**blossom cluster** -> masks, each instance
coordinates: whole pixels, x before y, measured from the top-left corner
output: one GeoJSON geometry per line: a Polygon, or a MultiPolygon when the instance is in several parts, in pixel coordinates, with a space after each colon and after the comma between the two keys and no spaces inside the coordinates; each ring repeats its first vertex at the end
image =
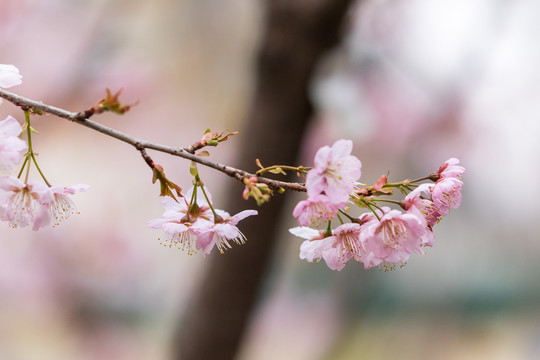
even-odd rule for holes
{"type": "MultiPolygon", "coordinates": [[[[20,138],[23,129],[16,119],[9,115],[5,120],[0,121],[0,220],[9,222],[10,227],[25,227],[31,225],[33,230],[37,230],[52,223],[54,226],[77,211],[73,202],[68,196],[73,194],[77,191],[86,191],[89,185],[81,184],[68,187],[52,186],[47,182],[40,171],[42,180],[28,180],[28,171],[33,161],[38,169],[35,155],[27,142],[20,138]],[[17,177],[8,174],[13,170],[23,161],[22,167],[17,177]],[[26,177],[23,182],[20,177],[25,167],[27,168],[26,177]]],[[[12,65],[0,65],[0,87],[7,88],[20,84],[22,78],[17,68],[12,65]]],[[[30,136],[31,130],[28,118],[25,125],[28,131],[26,136],[30,136]]]]}
{"type": "MultiPolygon", "coordinates": [[[[295,170],[298,174],[307,173],[305,184],[307,198],[299,202],[292,212],[300,226],[290,229],[291,233],[306,240],[300,245],[300,258],[312,262],[324,259],[329,268],[340,271],[352,259],[364,264],[365,269],[377,266],[393,269],[396,265],[406,263],[413,253],[423,254],[425,246],[433,246],[434,238],[433,227],[461,203],[464,169],[454,157],[442,164],[438,170],[423,178],[389,183],[385,174],[370,187],[358,182],[362,174],[362,163],[352,152],[352,141],[340,139],[331,146],[324,146],[316,152],[313,168],[276,165],[265,167],[257,160],[260,170],[253,174],[237,169],[232,172],[222,171],[241,180],[245,186],[242,196],[246,199],[252,196],[260,205],[269,200],[275,191],[282,192],[286,189],[304,190],[304,184],[279,182],[267,178],[263,181],[258,177],[264,173],[285,174],[285,170],[295,170]],[[405,196],[400,202],[384,197],[393,194],[395,188],[405,196]],[[353,206],[370,210],[358,216],[349,215],[353,206]],[[397,209],[382,205],[382,203],[398,205],[397,209]]],[[[30,123],[31,108],[24,107],[25,121],[23,127],[11,115],[0,122],[0,220],[6,221],[13,227],[31,226],[34,231],[50,224],[54,226],[77,211],[69,196],[88,189],[89,185],[81,184],[68,187],[54,186],[48,182],[38,164],[30,136],[35,132],[30,123]],[[34,167],[42,179],[29,180],[30,167],[34,167]],[[9,174],[20,166],[17,176],[9,174]]],[[[192,188],[183,195],[181,188],[166,177],[162,167],[153,161],[137,139],[124,140],[137,148],[153,172],[153,183],[159,180],[164,212],[161,218],[148,221],[148,227],[163,230],[162,244],[169,247],[175,246],[191,254],[202,251],[204,257],[215,248],[222,253],[234,244],[242,245],[247,239],[237,226],[241,220],[257,214],[257,210],[245,210],[233,216],[213,206],[211,194],[200,179],[196,165],[199,161],[192,160],[190,171],[194,178],[192,188]]],[[[237,132],[213,133],[208,129],[200,141],[177,153],[209,156],[208,150],[198,151],[207,146],[216,146],[237,132]]],[[[122,105],[118,99],[120,92],[114,94],[107,90],[107,97],[85,112],[85,116],[108,111],[123,113],[132,105],[122,105]]],[[[0,64],[0,88],[8,88],[22,83],[22,77],[15,66],[0,64]]]]}
{"type": "Polygon", "coordinates": [[[162,204],[165,210],[162,217],[148,222],[149,227],[163,230],[164,236],[161,240],[163,245],[170,247],[175,246],[191,255],[202,249],[203,257],[210,253],[215,246],[221,254],[232,247],[231,242],[240,245],[245,243],[246,238],[236,225],[245,218],[257,214],[257,210],[245,210],[233,216],[222,210],[213,208],[212,197],[208,189],[196,180],[195,185],[179,199],[172,196],[165,196],[162,200],[162,204]]]}
{"type": "Polygon", "coordinates": [[[329,268],[335,270],[342,270],[348,261],[352,259],[363,263],[366,269],[376,266],[382,266],[386,269],[393,269],[398,264],[404,265],[412,253],[424,254],[423,247],[433,245],[433,226],[449,213],[451,208],[458,208],[461,202],[462,176],[465,170],[454,157],[449,159],[435,172],[428,177],[413,181],[408,180],[398,183],[388,184],[386,176],[382,176],[373,187],[363,187],[357,182],[361,175],[361,161],[351,154],[353,143],[349,140],[337,140],[332,147],[325,146],[318,150],[315,156],[314,166],[306,176],[307,199],[299,202],[292,213],[300,226],[289,230],[292,234],[305,239],[300,248],[300,258],[311,262],[324,259],[329,268]],[[376,198],[376,195],[385,195],[391,193],[394,186],[407,195],[401,202],[376,198]],[[350,216],[347,212],[355,204],[371,210],[357,217],[350,216]],[[400,210],[376,204],[382,201],[399,204],[400,210]],[[331,221],[337,218],[341,224],[332,229],[331,221]],[[322,222],[327,222],[327,227],[322,230],[309,226],[320,227],[322,222]],[[431,183],[417,183],[429,179],[431,183]],[[343,218],[349,219],[344,223],[343,218]]]}

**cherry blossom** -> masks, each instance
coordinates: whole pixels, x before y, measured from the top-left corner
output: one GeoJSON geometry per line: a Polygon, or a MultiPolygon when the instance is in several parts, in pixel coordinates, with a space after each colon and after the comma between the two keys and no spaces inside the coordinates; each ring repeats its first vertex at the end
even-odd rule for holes
{"type": "Polygon", "coordinates": [[[421,249],[422,239],[426,231],[425,223],[416,215],[412,213],[403,213],[396,209],[383,208],[384,215],[380,219],[380,221],[371,221],[364,226],[360,236],[366,248],[366,255],[362,260],[366,269],[380,264],[384,262],[394,264],[403,263],[407,261],[412,253],[424,254],[421,249]]]}
{"type": "Polygon", "coordinates": [[[9,115],[5,120],[0,121],[0,171],[7,171],[12,169],[20,163],[22,157],[21,153],[27,150],[27,143],[18,137],[22,130],[21,126],[16,119],[9,115]]]}
{"type": "Polygon", "coordinates": [[[74,194],[78,191],[86,191],[90,188],[89,185],[83,184],[79,184],[67,187],[57,186],[53,186],[49,189],[53,195],[53,200],[46,204],[54,223],[53,226],[57,226],[63,220],[67,219],[71,215],[77,213],[77,209],[74,203],[68,196],[74,194]]]}
{"type": "Polygon", "coordinates": [[[318,230],[302,226],[289,229],[290,234],[306,239],[300,246],[300,259],[304,259],[311,263],[316,260],[317,261],[323,257],[323,251],[329,250],[335,242],[334,236],[324,237],[324,230],[318,230]]]}
{"type": "Polygon", "coordinates": [[[314,162],[314,168],[307,173],[306,184],[308,198],[324,192],[329,198],[331,202],[339,203],[348,201],[349,195],[354,190],[354,182],[360,178],[361,174],[361,161],[351,154],[352,148],[352,141],[342,139],[335,142],[332,147],[324,146],[317,151],[314,162]]]}
{"type": "Polygon", "coordinates": [[[233,216],[223,210],[215,209],[216,213],[219,217],[219,219],[214,219],[214,222],[208,221],[202,223],[198,233],[197,249],[202,249],[204,255],[209,254],[215,245],[217,247],[220,253],[224,253],[224,251],[232,247],[229,241],[232,241],[239,245],[244,244],[246,240],[245,236],[236,226],[239,222],[247,217],[259,214],[256,210],[245,210],[233,216]]]}
{"type": "Polygon", "coordinates": [[[313,262],[313,260],[323,258],[330,269],[339,271],[343,269],[347,262],[353,257],[360,262],[365,252],[365,250],[360,238],[361,226],[355,223],[345,223],[333,230],[331,236],[325,237],[323,231],[319,231],[306,227],[301,227],[293,228],[288,231],[295,235],[307,239],[301,246],[300,251],[300,258],[305,259],[309,262],[313,262]]]}
{"type": "Polygon", "coordinates": [[[8,221],[10,225],[15,228],[20,227],[25,227],[32,224],[34,231],[49,224],[50,220],[50,215],[48,209],[44,204],[50,203],[54,198],[50,189],[43,181],[31,181],[25,184],[20,180],[14,177],[0,177],[0,220],[8,221]]]}
{"type": "Polygon", "coordinates": [[[299,202],[293,210],[293,216],[298,219],[298,224],[302,226],[320,225],[321,220],[327,221],[333,219],[336,215],[339,209],[346,205],[346,202],[336,203],[331,202],[327,196],[323,194],[317,194],[299,202]]]}
{"type": "MultiPolygon", "coordinates": [[[[162,198],[162,204],[165,210],[163,214],[162,218],[148,221],[147,225],[151,228],[162,229],[166,236],[162,240],[170,247],[175,246],[191,255],[195,253],[197,248],[201,249],[196,243],[199,234],[213,222],[210,221],[212,218],[209,206],[196,204],[190,207],[185,198],[183,198],[178,201],[168,196],[162,198]]],[[[203,202],[202,196],[196,199],[203,202]]]]}
{"type": "Polygon", "coordinates": [[[444,215],[448,214],[451,208],[455,209],[459,207],[462,199],[462,190],[463,182],[455,177],[445,177],[437,181],[433,187],[431,193],[432,199],[435,204],[438,208],[440,213],[444,215]]]}
{"type": "Polygon", "coordinates": [[[440,178],[455,178],[462,179],[462,176],[465,171],[464,167],[457,165],[460,161],[455,158],[451,158],[443,163],[437,172],[440,178]]]}
{"type": "Polygon", "coordinates": [[[403,202],[404,209],[408,211],[413,207],[418,209],[425,219],[428,226],[432,227],[439,222],[443,215],[447,215],[442,213],[437,205],[433,201],[431,198],[431,192],[435,184],[422,184],[408,194],[405,198],[403,202]],[[421,195],[426,195],[430,198],[426,198],[421,195]]]}

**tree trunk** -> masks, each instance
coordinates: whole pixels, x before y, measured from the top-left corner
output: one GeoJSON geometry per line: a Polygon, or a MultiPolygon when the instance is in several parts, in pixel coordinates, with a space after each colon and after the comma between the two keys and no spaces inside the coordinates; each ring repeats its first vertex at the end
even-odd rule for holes
{"type": "MultiPolygon", "coordinates": [[[[304,130],[313,113],[313,109],[308,98],[308,88],[316,63],[326,51],[337,44],[345,15],[352,0],[270,0],[267,4],[266,20],[267,28],[262,42],[258,59],[256,92],[243,134],[245,141],[240,148],[239,168],[252,169],[256,158],[266,165],[295,163],[304,130]]],[[[244,331],[259,291],[261,282],[271,259],[278,234],[278,223],[284,204],[284,196],[276,193],[271,201],[259,208],[259,216],[245,220],[240,226],[249,241],[243,246],[235,247],[223,255],[212,255],[202,282],[191,300],[190,306],[180,323],[174,346],[176,360],[234,359],[240,345],[244,331]]],[[[234,214],[246,208],[248,202],[238,199],[241,191],[237,182],[231,190],[227,211],[234,214]]]]}

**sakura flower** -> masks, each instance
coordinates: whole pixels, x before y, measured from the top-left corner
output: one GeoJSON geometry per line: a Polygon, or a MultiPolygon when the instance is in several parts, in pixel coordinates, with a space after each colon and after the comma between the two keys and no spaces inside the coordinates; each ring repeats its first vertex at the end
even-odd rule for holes
{"type": "Polygon", "coordinates": [[[307,239],[301,246],[300,251],[300,258],[305,259],[309,262],[313,262],[313,260],[323,258],[330,269],[339,271],[343,269],[346,263],[353,257],[359,262],[365,252],[364,247],[360,239],[361,225],[354,223],[347,223],[339,226],[333,230],[331,236],[324,237],[323,231],[318,231],[314,229],[303,227],[293,228],[289,230],[292,234],[307,239]]]}
{"type": "Polygon", "coordinates": [[[47,225],[50,221],[50,216],[47,208],[44,204],[50,203],[53,199],[53,195],[49,188],[45,183],[36,181],[31,181],[26,184],[14,177],[0,177],[0,220],[8,221],[10,225],[15,228],[20,227],[25,227],[32,224],[34,231],[47,225]]]}
{"type": "Polygon", "coordinates": [[[20,163],[21,159],[21,152],[25,152],[27,149],[27,143],[18,137],[22,130],[21,126],[16,119],[11,116],[9,116],[0,122],[0,171],[7,171],[12,169],[20,163]]]}
{"type": "Polygon", "coordinates": [[[18,85],[22,83],[22,77],[19,73],[18,68],[13,65],[5,64],[0,64],[0,87],[5,88],[9,88],[18,85]]]}
{"type": "Polygon", "coordinates": [[[320,260],[323,256],[323,251],[329,250],[335,242],[335,238],[333,236],[325,237],[323,230],[317,230],[307,227],[301,227],[289,228],[289,232],[296,236],[306,239],[300,246],[300,259],[304,259],[311,263],[315,260],[320,260]]]}
{"type": "Polygon", "coordinates": [[[298,224],[302,226],[319,225],[322,220],[327,221],[334,218],[341,207],[345,206],[346,202],[336,203],[331,202],[327,196],[323,194],[317,194],[317,195],[308,197],[308,199],[299,202],[293,211],[293,216],[298,218],[298,224]]]}
{"type": "Polygon", "coordinates": [[[190,208],[184,197],[178,202],[174,199],[168,196],[162,198],[162,204],[165,210],[162,218],[148,221],[147,225],[151,228],[162,229],[166,236],[162,239],[164,247],[168,244],[169,247],[176,246],[181,250],[185,250],[190,255],[196,253],[196,241],[201,230],[208,226],[205,222],[211,224],[209,210],[208,206],[193,206],[190,208]]]}
{"type": "Polygon", "coordinates": [[[439,178],[457,178],[461,180],[462,176],[465,171],[464,167],[457,165],[460,161],[455,158],[451,158],[444,163],[443,163],[437,172],[439,178]]]}
{"type": "Polygon", "coordinates": [[[429,227],[433,227],[434,225],[438,223],[444,214],[440,210],[438,206],[431,200],[431,191],[435,185],[426,183],[422,184],[412,191],[406,196],[403,202],[403,206],[407,211],[414,207],[418,209],[425,219],[429,227]],[[429,198],[422,197],[425,193],[429,198]]]}
{"type": "Polygon", "coordinates": [[[72,195],[79,191],[85,191],[89,189],[89,186],[85,184],[78,184],[68,187],[56,186],[52,186],[50,190],[53,196],[53,200],[49,203],[45,204],[49,211],[54,223],[53,226],[57,226],[63,220],[67,219],[71,215],[77,213],[77,209],[75,205],[68,195],[72,195]]]}
{"type": "Polygon", "coordinates": [[[432,199],[434,203],[438,208],[440,213],[444,215],[448,214],[451,208],[455,209],[459,207],[462,199],[462,190],[463,182],[455,177],[449,177],[445,178],[442,178],[436,182],[432,189],[431,194],[432,199]]]}
{"type": "Polygon", "coordinates": [[[384,262],[393,264],[404,263],[409,259],[411,253],[423,253],[421,249],[422,239],[426,230],[425,225],[415,214],[407,213],[403,213],[398,210],[391,210],[388,208],[383,208],[384,214],[379,221],[373,221],[368,223],[363,229],[361,236],[362,241],[365,245],[366,251],[366,255],[362,260],[366,269],[380,264],[384,262]]]}
{"type": "Polygon", "coordinates": [[[218,249],[221,254],[222,253],[232,247],[229,241],[232,241],[239,245],[244,244],[246,240],[245,236],[236,226],[239,222],[247,217],[258,214],[257,210],[245,210],[233,216],[223,210],[215,209],[216,213],[219,217],[219,219],[214,219],[214,223],[207,221],[201,224],[198,233],[198,238],[196,243],[197,249],[202,249],[204,255],[209,254],[215,245],[218,249]]]}
{"type": "Polygon", "coordinates": [[[309,171],[307,175],[306,182],[307,191],[309,198],[324,192],[329,198],[331,202],[339,203],[348,201],[349,195],[354,190],[354,182],[360,178],[361,174],[361,161],[351,154],[352,148],[352,141],[343,139],[335,142],[332,147],[324,146],[317,151],[314,162],[314,168],[309,171]]]}

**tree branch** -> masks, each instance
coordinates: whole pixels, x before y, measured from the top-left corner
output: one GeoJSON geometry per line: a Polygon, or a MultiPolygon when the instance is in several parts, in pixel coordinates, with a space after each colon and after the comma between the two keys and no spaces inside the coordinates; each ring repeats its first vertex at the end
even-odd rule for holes
{"type": "Polygon", "coordinates": [[[226,165],[214,162],[194,154],[193,146],[186,148],[173,147],[139,139],[88,119],[95,113],[90,111],[74,112],[42,103],[13,93],[0,88],[0,97],[25,110],[31,110],[51,114],[71,121],[131,145],[144,154],[146,149],[150,149],[176,156],[193,161],[207,167],[212,168],[238,180],[243,183],[244,179],[252,177],[257,177],[257,182],[266,184],[273,190],[283,189],[306,192],[305,184],[291,182],[286,182],[257,176],[249,172],[226,165]]]}

